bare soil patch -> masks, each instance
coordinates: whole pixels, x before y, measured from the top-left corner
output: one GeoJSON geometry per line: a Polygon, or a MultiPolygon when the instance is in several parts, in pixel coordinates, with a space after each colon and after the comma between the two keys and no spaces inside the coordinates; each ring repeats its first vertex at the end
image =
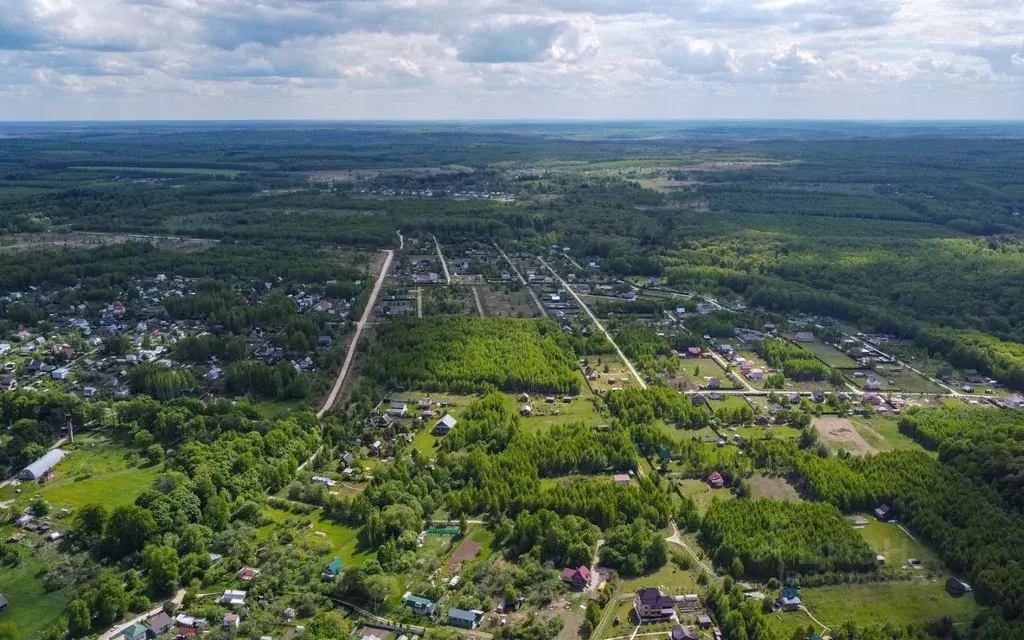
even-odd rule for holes
{"type": "Polygon", "coordinates": [[[127,233],[67,232],[48,231],[50,232],[13,234],[0,239],[0,251],[7,252],[29,251],[43,249],[86,249],[129,242],[145,242],[163,249],[186,252],[193,252],[216,244],[218,240],[173,236],[127,233]]]}
{"type": "Polygon", "coordinates": [[[815,417],[812,422],[813,426],[824,439],[839,445],[856,455],[865,455],[877,453],[877,449],[870,445],[857,431],[852,421],[844,418],[832,417],[815,417]]]}
{"type": "Polygon", "coordinates": [[[453,572],[458,571],[464,563],[474,558],[480,550],[480,544],[466,539],[458,548],[449,560],[448,567],[448,571],[453,572]]]}
{"type": "Polygon", "coordinates": [[[765,499],[796,502],[801,500],[797,490],[783,478],[777,478],[760,476],[756,476],[752,479],[751,486],[751,492],[754,499],[764,498],[765,499]]]}

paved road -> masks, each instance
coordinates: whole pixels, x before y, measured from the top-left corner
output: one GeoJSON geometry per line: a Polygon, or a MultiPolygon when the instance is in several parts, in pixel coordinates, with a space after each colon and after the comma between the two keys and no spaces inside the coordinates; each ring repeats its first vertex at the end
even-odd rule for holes
{"type": "Polygon", "coordinates": [[[604,334],[606,338],[616,351],[642,389],[647,389],[647,384],[638,373],[633,365],[619,347],[610,334],[596,316],[582,299],[568,283],[542,258],[538,258],[542,265],[547,268],[562,285],[574,298],[598,329],[604,334]]]}
{"type": "Polygon", "coordinates": [[[387,254],[382,268],[359,321],[343,362],[342,367],[334,384],[324,403],[317,413],[318,418],[322,417],[332,408],[336,401],[345,379],[349,372],[356,353],[359,340],[375,306],[378,295],[390,268],[394,255],[394,250],[384,250],[387,254]]]}
{"type": "MultiPolygon", "coordinates": [[[[113,627],[111,629],[99,636],[99,640],[110,640],[117,636],[130,626],[159,613],[164,609],[162,605],[149,611],[143,613],[127,621],[113,627]]],[[[176,592],[172,599],[175,604],[180,606],[185,594],[185,590],[181,589],[176,592]]]]}
{"type": "Polygon", "coordinates": [[[528,292],[541,314],[547,317],[547,313],[533,289],[531,288],[526,280],[509,257],[495,241],[493,243],[495,247],[504,258],[518,279],[528,292]]]}
{"type": "Polygon", "coordinates": [[[439,243],[435,235],[432,234],[432,237],[435,243],[437,254],[440,260],[445,278],[446,280],[446,284],[451,284],[452,280],[446,261],[444,257],[439,243]]]}

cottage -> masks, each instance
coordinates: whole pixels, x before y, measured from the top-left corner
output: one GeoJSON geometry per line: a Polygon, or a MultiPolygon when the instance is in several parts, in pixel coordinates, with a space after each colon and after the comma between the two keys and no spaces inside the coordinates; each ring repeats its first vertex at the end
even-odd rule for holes
{"type": "Polygon", "coordinates": [[[945,589],[952,597],[960,597],[972,591],[972,589],[970,585],[951,576],[947,579],[945,589]]]}
{"type": "Polygon", "coordinates": [[[60,381],[67,380],[70,374],[69,370],[65,368],[59,368],[51,371],[51,377],[53,380],[60,381]]]}
{"type": "Polygon", "coordinates": [[[317,346],[321,348],[328,348],[332,346],[332,340],[331,336],[323,335],[318,337],[317,346]]]}
{"type": "Polygon", "coordinates": [[[97,394],[97,389],[94,387],[88,386],[83,389],[83,397],[88,398],[95,398],[97,394]]]}
{"type": "Polygon", "coordinates": [[[225,590],[220,600],[220,604],[231,606],[238,606],[244,604],[247,597],[247,592],[242,590],[225,590]]]}
{"type": "Polygon", "coordinates": [[[591,572],[587,566],[581,566],[575,569],[571,568],[564,569],[561,575],[562,581],[579,590],[585,589],[589,583],[591,572]]]}
{"type": "Polygon", "coordinates": [[[708,481],[711,486],[715,488],[720,488],[724,487],[725,481],[724,477],[718,472],[714,471],[708,476],[708,481]]]}
{"type": "Polygon", "coordinates": [[[417,596],[413,596],[410,592],[406,592],[403,597],[403,602],[414,614],[424,616],[432,617],[436,612],[436,606],[434,602],[428,599],[417,596]]]}
{"type": "Polygon", "coordinates": [[[146,620],[146,625],[154,637],[159,636],[169,631],[174,624],[174,620],[165,612],[162,611],[146,620]]]}
{"type": "Polygon", "coordinates": [[[450,625],[467,629],[474,629],[479,626],[485,612],[478,610],[466,610],[455,608],[450,608],[448,612],[448,621],[450,625]]]}
{"type": "Polygon", "coordinates": [[[407,409],[407,402],[403,400],[391,400],[389,403],[389,407],[386,412],[388,416],[395,418],[404,416],[407,409]]]}
{"type": "Polygon", "coordinates": [[[719,389],[721,386],[721,380],[717,377],[711,377],[708,382],[708,388],[713,389],[719,389]]]}
{"type": "Polygon", "coordinates": [[[260,576],[260,570],[256,568],[244,567],[236,575],[237,579],[246,582],[251,581],[260,576]]]}
{"type": "Polygon", "coordinates": [[[778,604],[783,611],[792,611],[799,610],[801,606],[801,601],[798,595],[797,589],[791,587],[783,588],[777,601],[778,604]]]}
{"type": "Polygon", "coordinates": [[[636,613],[641,622],[657,622],[669,620],[675,618],[675,600],[670,596],[662,594],[657,587],[648,587],[638,590],[634,605],[636,613]]]}
{"type": "Polygon", "coordinates": [[[17,388],[17,381],[15,377],[11,375],[5,375],[0,378],[0,389],[7,391],[11,391],[17,388]]]}
{"type": "Polygon", "coordinates": [[[19,479],[29,481],[38,480],[51,471],[66,455],[64,451],[60,449],[52,449],[35,461],[29,465],[19,473],[19,479]]]}
{"type": "Polygon", "coordinates": [[[703,615],[698,616],[698,626],[703,629],[708,628],[712,626],[712,621],[710,617],[706,614],[701,614],[703,615]]]}
{"type": "Polygon", "coordinates": [[[613,482],[617,484],[628,484],[630,481],[630,476],[627,474],[617,474],[613,476],[613,482]]]}
{"type": "Polygon", "coordinates": [[[814,341],[814,334],[811,332],[805,332],[797,332],[794,336],[794,341],[804,343],[809,343],[814,341]]]}
{"type": "Polygon", "coordinates": [[[668,634],[669,640],[699,640],[700,636],[689,627],[681,625],[675,625],[668,634]]]}
{"type": "Polygon", "coordinates": [[[869,375],[865,382],[865,388],[870,391],[877,391],[881,388],[882,384],[881,378],[875,375],[869,375]]]}
{"type": "Polygon", "coordinates": [[[881,521],[888,521],[891,511],[890,506],[883,504],[878,507],[873,512],[877,519],[881,521]]]}
{"type": "Polygon", "coordinates": [[[237,628],[240,622],[240,618],[239,614],[234,613],[230,613],[223,616],[222,623],[222,627],[226,629],[231,628],[237,628]]]}
{"type": "Polygon", "coordinates": [[[694,358],[699,358],[702,354],[702,349],[698,346],[694,346],[687,349],[687,356],[694,358]]]}
{"type": "Polygon", "coordinates": [[[145,640],[149,631],[143,624],[132,624],[121,633],[122,637],[126,640],[145,640]]]}
{"type": "Polygon", "coordinates": [[[445,414],[442,418],[435,423],[433,430],[434,434],[439,435],[446,435],[457,425],[457,420],[449,414],[445,414]]]}
{"type": "Polygon", "coordinates": [[[326,581],[334,580],[336,577],[340,575],[343,570],[343,563],[339,556],[335,556],[331,562],[326,566],[321,575],[322,579],[326,581]]]}
{"type": "Polygon", "coordinates": [[[519,412],[521,416],[526,417],[531,417],[533,414],[532,407],[529,405],[521,405],[519,408],[519,412]]]}
{"type": "Polygon", "coordinates": [[[314,484],[319,484],[327,487],[331,487],[335,486],[336,482],[334,479],[326,476],[316,475],[311,477],[311,482],[314,484]]]}

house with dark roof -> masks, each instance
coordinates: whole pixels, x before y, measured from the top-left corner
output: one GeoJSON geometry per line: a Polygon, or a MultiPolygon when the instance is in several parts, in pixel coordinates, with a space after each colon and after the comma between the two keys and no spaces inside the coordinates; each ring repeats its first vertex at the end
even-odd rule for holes
{"type": "Polygon", "coordinates": [[[146,625],[154,637],[160,636],[170,630],[174,624],[174,620],[165,612],[162,611],[146,620],[146,625]]]}
{"type": "Polygon", "coordinates": [[[478,610],[466,610],[455,608],[450,608],[448,612],[448,621],[450,625],[467,629],[474,629],[479,626],[485,612],[478,610]]]}
{"type": "Polygon", "coordinates": [[[434,434],[439,435],[446,435],[457,425],[457,420],[449,414],[446,414],[435,423],[433,430],[434,434]]]}
{"type": "Polygon", "coordinates": [[[891,511],[890,507],[886,504],[882,504],[873,511],[874,515],[881,521],[888,521],[891,511]]]}
{"type": "Polygon", "coordinates": [[[636,613],[641,622],[657,622],[669,620],[675,618],[675,601],[673,597],[661,593],[657,587],[648,587],[638,590],[634,604],[636,613]]]}
{"type": "Polygon", "coordinates": [[[587,566],[581,566],[578,568],[568,568],[564,569],[561,575],[562,581],[570,585],[574,588],[582,590],[588,585],[591,576],[591,572],[587,566]]]}
{"type": "Polygon", "coordinates": [[[783,611],[792,611],[799,610],[801,606],[801,601],[798,595],[797,589],[792,587],[787,587],[782,589],[779,597],[777,601],[778,604],[783,611]]]}
{"type": "Polygon", "coordinates": [[[952,576],[947,578],[945,589],[952,597],[960,597],[968,593],[971,593],[972,589],[970,585],[952,576]]]}
{"type": "Polygon", "coordinates": [[[699,635],[690,628],[691,627],[676,624],[668,634],[669,640],[699,640],[699,635]]]}

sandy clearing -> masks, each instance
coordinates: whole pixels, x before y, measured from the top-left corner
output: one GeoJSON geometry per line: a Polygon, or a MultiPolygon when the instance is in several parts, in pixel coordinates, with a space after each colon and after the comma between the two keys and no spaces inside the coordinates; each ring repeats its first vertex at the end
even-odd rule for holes
{"type": "Polygon", "coordinates": [[[828,416],[814,418],[812,422],[813,426],[823,438],[845,448],[855,455],[866,455],[879,452],[876,448],[870,445],[857,431],[853,423],[848,419],[828,416]]]}

